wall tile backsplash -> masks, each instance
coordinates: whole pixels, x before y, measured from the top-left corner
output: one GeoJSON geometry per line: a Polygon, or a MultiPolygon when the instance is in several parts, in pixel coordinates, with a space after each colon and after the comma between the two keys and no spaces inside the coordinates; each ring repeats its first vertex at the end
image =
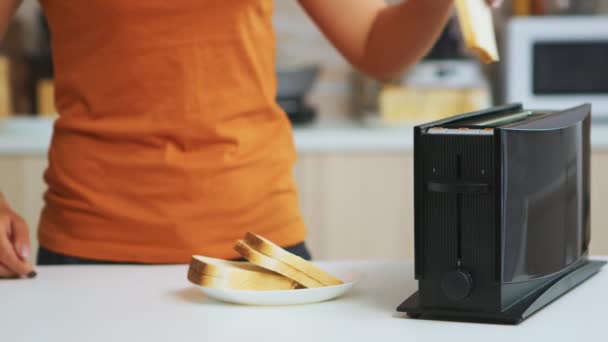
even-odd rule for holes
{"type": "Polygon", "coordinates": [[[318,121],[325,122],[339,121],[350,116],[352,112],[351,84],[350,80],[354,71],[349,64],[333,47],[313,23],[296,1],[292,0],[276,0],[274,21],[277,38],[277,64],[279,68],[295,67],[308,64],[319,64],[322,70],[309,96],[309,103],[318,110],[318,121]]]}

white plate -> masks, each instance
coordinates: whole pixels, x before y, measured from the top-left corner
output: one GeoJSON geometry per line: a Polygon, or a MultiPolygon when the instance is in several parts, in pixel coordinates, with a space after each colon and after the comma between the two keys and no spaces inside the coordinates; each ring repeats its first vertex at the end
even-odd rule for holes
{"type": "Polygon", "coordinates": [[[318,288],[286,290],[256,291],[225,289],[220,288],[198,287],[210,298],[221,301],[238,304],[253,305],[292,305],[314,303],[330,300],[341,296],[348,292],[362,277],[361,273],[353,271],[346,271],[331,267],[324,267],[322,268],[345,282],[341,285],[329,286],[318,288]]]}

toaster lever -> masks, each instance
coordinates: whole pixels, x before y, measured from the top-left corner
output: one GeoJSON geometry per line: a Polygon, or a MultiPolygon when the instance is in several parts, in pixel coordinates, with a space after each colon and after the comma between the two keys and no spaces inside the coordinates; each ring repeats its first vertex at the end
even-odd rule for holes
{"type": "Polygon", "coordinates": [[[457,180],[455,181],[446,181],[442,182],[434,181],[429,181],[427,185],[427,189],[431,192],[452,193],[485,193],[489,192],[489,184],[485,183],[481,183],[468,181],[457,180]]]}

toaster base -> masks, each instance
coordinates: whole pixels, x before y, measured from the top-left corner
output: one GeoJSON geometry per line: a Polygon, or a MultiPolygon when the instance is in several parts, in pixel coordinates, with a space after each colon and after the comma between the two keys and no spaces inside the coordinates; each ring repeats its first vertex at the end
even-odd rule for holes
{"type": "Polygon", "coordinates": [[[554,280],[547,283],[504,311],[500,312],[480,312],[456,310],[427,308],[420,306],[418,291],[411,296],[397,308],[397,311],[406,313],[413,318],[467,321],[490,323],[511,324],[517,324],[519,323],[597,273],[607,263],[604,261],[588,260],[580,266],[554,280]]]}

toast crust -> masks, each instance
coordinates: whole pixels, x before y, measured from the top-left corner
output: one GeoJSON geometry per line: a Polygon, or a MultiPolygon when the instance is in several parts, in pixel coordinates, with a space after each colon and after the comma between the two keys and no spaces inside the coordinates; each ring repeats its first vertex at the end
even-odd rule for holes
{"type": "Polygon", "coordinates": [[[243,241],[249,246],[261,253],[269,257],[280,261],[305,274],[309,277],[326,286],[330,286],[343,284],[343,281],[335,277],[308,261],[287,251],[270,241],[252,232],[247,232],[243,241]]]}
{"type": "Polygon", "coordinates": [[[233,289],[250,290],[278,290],[299,288],[301,286],[296,282],[279,274],[247,262],[228,261],[196,255],[192,257],[187,276],[188,280],[193,283],[200,286],[217,287],[225,287],[233,289]]]}
{"type": "Polygon", "coordinates": [[[242,240],[238,240],[234,248],[237,252],[250,262],[254,264],[273,271],[293,280],[307,288],[313,288],[324,287],[325,285],[310,277],[306,274],[296,269],[281,261],[268,256],[254,249],[242,240]]]}
{"type": "Polygon", "coordinates": [[[189,280],[200,286],[214,288],[238,290],[258,291],[279,290],[287,290],[299,288],[298,284],[294,282],[281,282],[283,283],[269,282],[258,279],[251,279],[247,278],[243,279],[237,278],[219,278],[205,275],[195,274],[189,274],[189,280]]]}

